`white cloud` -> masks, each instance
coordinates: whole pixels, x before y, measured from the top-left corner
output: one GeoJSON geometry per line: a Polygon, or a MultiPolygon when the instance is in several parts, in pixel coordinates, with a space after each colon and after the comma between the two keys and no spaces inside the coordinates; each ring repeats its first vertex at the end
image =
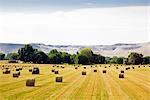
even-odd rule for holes
{"type": "Polygon", "coordinates": [[[150,31],[150,28],[148,28],[148,17],[150,17],[150,13],[148,13],[148,10],[150,10],[150,7],[146,6],[137,6],[133,7],[125,7],[103,8],[88,8],[80,9],[64,12],[65,11],[60,11],[45,13],[24,13],[18,12],[14,13],[8,12],[10,13],[2,12],[0,14],[0,42],[9,42],[26,43],[30,43],[37,42],[49,44],[81,44],[85,45],[100,44],[111,44],[121,42],[125,42],[123,43],[130,42],[143,42],[150,41],[150,38],[148,38],[148,35],[150,31]]]}

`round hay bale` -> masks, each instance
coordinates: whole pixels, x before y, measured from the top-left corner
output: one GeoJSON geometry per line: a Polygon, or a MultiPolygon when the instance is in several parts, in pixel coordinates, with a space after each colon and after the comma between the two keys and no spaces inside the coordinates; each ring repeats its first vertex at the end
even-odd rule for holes
{"type": "Polygon", "coordinates": [[[86,75],[86,71],[82,71],[82,75],[86,75]]]}
{"type": "Polygon", "coordinates": [[[124,70],[119,71],[122,73],[124,73],[124,70]]]}
{"type": "Polygon", "coordinates": [[[107,68],[106,65],[105,68],[107,68]]]}
{"type": "Polygon", "coordinates": [[[56,78],[56,82],[63,82],[63,77],[61,76],[57,77],[56,78]]]}
{"type": "Polygon", "coordinates": [[[32,73],[33,74],[39,74],[39,68],[38,67],[34,67],[32,73]]]}
{"type": "Polygon", "coordinates": [[[106,70],[103,70],[103,73],[106,73],[106,70]]]}
{"type": "Polygon", "coordinates": [[[140,68],[140,66],[137,67],[140,68]]]}
{"type": "Polygon", "coordinates": [[[61,68],[66,68],[63,66],[61,66],[61,68]]]}
{"type": "Polygon", "coordinates": [[[118,69],[118,67],[115,68],[118,69]]]}
{"type": "Polygon", "coordinates": [[[57,70],[53,73],[58,74],[59,74],[59,71],[57,70]]]}
{"type": "Polygon", "coordinates": [[[86,67],[83,68],[86,69],[86,67]]]}
{"type": "Polygon", "coordinates": [[[52,68],[51,72],[55,72],[54,68],[53,70],[52,68]]]}
{"type": "Polygon", "coordinates": [[[3,74],[10,74],[11,71],[10,70],[6,70],[6,68],[3,72],[3,74]]]}
{"type": "Polygon", "coordinates": [[[13,77],[16,78],[18,78],[20,76],[20,72],[15,72],[14,74],[13,72],[13,77]]]}
{"type": "Polygon", "coordinates": [[[124,78],[124,74],[119,74],[119,78],[124,78]]]}
{"type": "Polygon", "coordinates": [[[27,79],[26,82],[26,86],[35,86],[35,79],[27,79]]]}
{"type": "Polygon", "coordinates": [[[134,69],[134,67],[131,68],[134,69]]]}
{"type": "Polygon", "coordinates": [[[97,69],[94,69],[94,72],[97,72],[97,69]]]}
{"type": "Polygon", "coordinates": [[[19,71],[19,68],[17,68],[16,71],[19,71]]]}
{"type": "Polygon", "coordinates": [[[75,69],[78,69],[78,67],[75,67],[75,69]]]}
{"type": "Polygon", "coordinates": [[[32,72],[32,69],[29,69],[29,72],[32,72]]]}

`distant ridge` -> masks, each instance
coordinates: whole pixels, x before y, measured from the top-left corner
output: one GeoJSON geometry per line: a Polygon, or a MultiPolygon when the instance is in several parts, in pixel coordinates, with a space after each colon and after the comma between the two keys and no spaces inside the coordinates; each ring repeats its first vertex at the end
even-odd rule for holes
{"type": "MultiPolygon", "coordinates": [[[[81,49],[85,47],[89,47],[90,48],[96,53],[106,56],[120,56],[127,57],[130,52],[136,52],[141,53],[145,56],[150,56],[150,42],[145,42],[147,43],[137,43],[131,44],[123,43],[119,43],[112,45],[93,45],[89,46],[79,45],[46,45],[42,43],[31,43],[32,47],[37,49],[40,50],[45,51],[43,52],[47,53],[51,50],[54,49],[58,49],[56,50],[67,52],[71,54],[73,54],[80,50],[81,49]]],[[[18,50],[18,49],[22,48],[25,44],[6,43],[0,43],[0,52],[2,52],[6,54],[13,52],[17,52],[18,50]]]]}

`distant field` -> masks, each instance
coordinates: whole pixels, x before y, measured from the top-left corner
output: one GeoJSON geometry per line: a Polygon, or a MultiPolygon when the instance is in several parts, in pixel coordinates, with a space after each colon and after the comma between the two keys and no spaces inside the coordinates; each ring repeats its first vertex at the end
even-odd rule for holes
{"type": "Polygon", "coordinates": [[[97,67],[94,66],[96,65],[88,66],[81,66],[76,69],[73,65],[59,65],[59,67],[55,66],[56,67],[51,67],[54,65],[40,65],[32,64],[34,65],[28,64],[2,64],[1,62],[0,73],[0,100],[150,100],[150,65],[145,65],[145,68],[142,64],[139,69],[138,66],[124,66],[126,65],[120,66],[121,65],[116,66],[112,65],[109,68],[109,65],[97,65],[97,67]],[[17,67],[21,67],[24,69],[20,70],[20,74],[19,78],[14,78],[13,79],[12,74],[15,69],[15,65],[17,67]],[[29,78],[35,78],[35,87],[26,87],[26,79],[28,79],[29,78]],[[29,72],[29,69],[35,67],[39,67],[40,71],[40,75],[33,75],[31,74],[33,73],[29,72]],[[3,74],[2,65],[8,66],[12,73],[8,74],[3,74]],[[55,82],[55,77],[57,76],[63,76],[63,81],[64,82],[60,83],[55,82]],[[124,70],[124,77],[126,78],[119,78],[119,74],[121,70],[124,70]],[[53,69],[58,70],[60,74],[55,74],[51,70],[53,69]],[[86,75],[84,76],[82,75],[82,71],[86,71],[86,75]],[[103,69],[107,71],[106,74],[102,73],[103,69]],[[128,67],[131,69],[127,70],[124,69],[128,67]],[[92,71],[97,68],[97,72],[92,71]],[[61,66],[63,66],[66,68],[61,68],[61,66]],[[134,67],[135,69],[131,68],[134,67]],[[83,68],[86,67],[86,69],[83,68]],[[115,68],[118,67],[118,69],[115,68]]]}

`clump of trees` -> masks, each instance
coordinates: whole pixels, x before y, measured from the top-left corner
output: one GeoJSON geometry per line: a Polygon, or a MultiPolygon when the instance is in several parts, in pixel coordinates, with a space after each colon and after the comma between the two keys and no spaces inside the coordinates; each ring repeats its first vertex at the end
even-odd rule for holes
{"type": "Polygon", "coordinates": [[[0,60],[4,60],[5,56],[5,54],[4,53],[0,53],[0,60]]]}
{"type": "Polygon", "coordinates": [[[0,60],[8,59],[9,60],[20,60],[26,63],[27,62],[31,63],[46,64],[61,64],[65,63],[72,64],[131,64],[135,65],[142,64],[150,64],[150,56],[143,57],[143,55],[135,52],[130,53],[127,58],[123,57],[116,57],[118,56],[110,57],[105,57],[99,54],[94,54],[92,50],[89,48],[83,48],[78,52],[77,53],[72,55],[68,53],[59,51],[55,49],[52,50],[47,54],[42,51],[35,49],[30,45],[25,45],[24,47],[19,49],[18,52],[19,53],[9,53],[5,58],[5,54],[1,53],[0,54],[0,60]]]}
{"type": "Polygon", "coordinates": [[[71,55],[71,54],[64,52],[59,51],[55,49],[51,50],[48,54],[46,54],[43,52],[33,48],[31,45],[24,45],[26,46],[18,50],[18,55],[19,60],[26,62],[35,63],[40,63],[38,64],[44,63],[61,64],[65,63],[72,64],[96,64],[94,63],[99,64],[97,63],[104,64],[105,62],[105,57],[100,55],[94,54],[92,50],[88,48],[83,48],[79,53],[71,55]]]}

